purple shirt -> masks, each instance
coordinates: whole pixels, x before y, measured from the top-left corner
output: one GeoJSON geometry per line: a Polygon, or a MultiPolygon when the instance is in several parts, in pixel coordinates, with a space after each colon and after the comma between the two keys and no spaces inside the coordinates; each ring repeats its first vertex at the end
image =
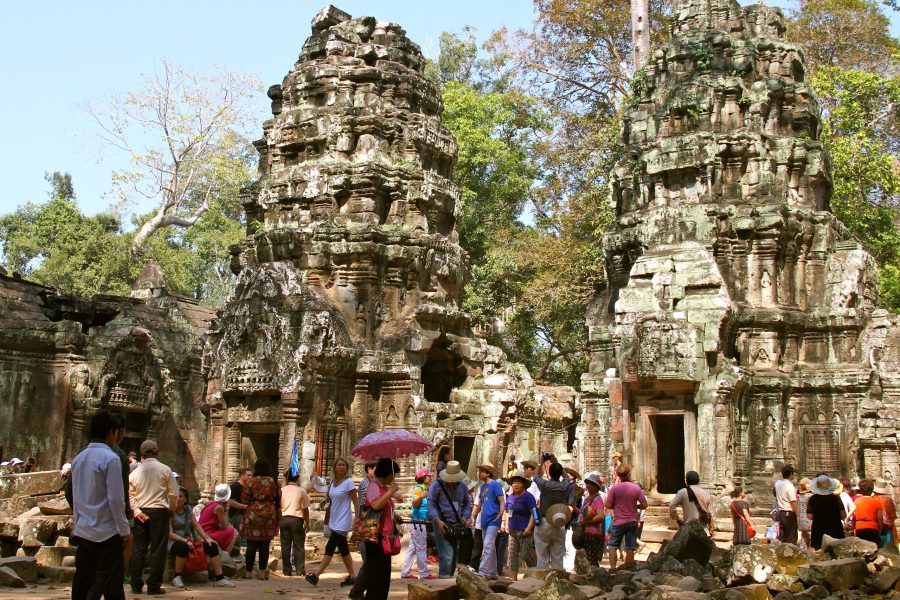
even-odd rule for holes
{"type": "Polygon", "coordinates": [[[533,495],[529,491],[524,491],[519,497],[514,494],[510,494],[506,500],[506,511],[509,515],[508,524],[508,528],[514,530],[524,530],[529,524],[532,512],[536,505],[536,501],[533,495]]]}
{"type": "Polygon", "coordinates": [[[639,501],[646,504],[647,501],[643,491],[638,485],[630,481],[623,481],[613,485],[610,490],[607,496],[606,504],[611,507],[614,512],[611,525],[622,525],[628,523],[635,523],[639,521],[637,505],[639,501]]]}

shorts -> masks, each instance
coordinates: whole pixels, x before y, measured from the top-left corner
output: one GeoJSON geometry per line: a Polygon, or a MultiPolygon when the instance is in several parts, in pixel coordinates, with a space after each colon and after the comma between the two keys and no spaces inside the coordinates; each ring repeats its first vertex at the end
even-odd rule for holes
{"type": "Polygon", "coordinates": [[[346,533],[342,533],[332,530],[331,535],[328,539],[324,553],[325,556],[333,556],[334,552],[338,551],[341,557],[349,556],[350,552],[346,533]]]}
{"type": "Polygon", "coordinates": [[[617,549],[621,547],[624,550],[636,550],[639,522],[631,522],[618,525],[611,525],[609,541],[607,543],[607,548],[617,549]]]}

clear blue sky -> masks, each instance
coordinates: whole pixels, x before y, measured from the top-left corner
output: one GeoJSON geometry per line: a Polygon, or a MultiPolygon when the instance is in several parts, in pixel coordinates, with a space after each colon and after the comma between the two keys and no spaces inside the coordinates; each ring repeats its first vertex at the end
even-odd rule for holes
{"type": "MultiPolygon", "coordinates": [[[[109,190],[111,170],[124,166],[121,156],[110,152],[101,158],[91,121],[79,108],[86,100],[114,92],[139,89],[141,73],[151,71],[155,60],[166,56],[176,64],[198,70],[220,64],[235,71],[256,74],[265,86],[280,82],[295,60],[310,30],[310,19],[326,2],[322,0],[239,2],[232,0],[159,0],[139,3],[127,0],[33,1],[4,2],[0,16],[0,72],[3,78],[3,92],[0,96],[0,182],[0,214],[28,201],[44,201],[48,187],[43,174],[55,170],[71,172],[81,207],[91,213],[105,209],[112,200],[103,196],[109,190]]],[[[380,1],[338,0],[335,5],[355,16],[370,15],[402,25],[428,56],[435,58],[441,31],[459,32],[465,24],[477,27],[480,40],[499,27],[530,28],[534,14],[531,0],[384,0],[380,1]]],[[[260,98],[260,122],[269,115],[267,99],[260,98]]],[[[895,36],[900,32],[898,14],[891,14],[895,36]]],[[[770,0],[769,4],[785,6],[787,0],[770,0]]]]}

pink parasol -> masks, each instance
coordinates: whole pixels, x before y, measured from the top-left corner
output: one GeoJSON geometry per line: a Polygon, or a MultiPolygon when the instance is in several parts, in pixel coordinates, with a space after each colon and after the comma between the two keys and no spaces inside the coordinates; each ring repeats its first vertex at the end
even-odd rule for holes
{"type": "Polygon", "coordinates": [[[420,454],[433,450],[434,444],[420,435],[401,429],[389,429],[368,434],[352,449],[350,456],[358,460],[369,461],[374,461],[381,458],[397,459],[420,454]]]}

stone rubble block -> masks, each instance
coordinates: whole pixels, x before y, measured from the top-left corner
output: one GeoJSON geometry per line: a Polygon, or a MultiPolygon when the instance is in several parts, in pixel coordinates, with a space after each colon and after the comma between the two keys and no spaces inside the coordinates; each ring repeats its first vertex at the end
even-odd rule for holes
{"type": "Polygon", "coordinates": [[[802,591],[804,589],[801,581],[796,575],[792,575],[780,573],[775,573],[769,577],[766,583],[767,588],[772,592],[778,592],[785,591],[795,593],[802,591]]]}
{"type": "Polygon", "coordinates": [[[0,499],[10,499],[16,497],[40,496],[53,494],[57,494],[64,487],[65,483],[60,471],[40,471],[32,473],[25,473],[0,476],[0,499]]]}
{"type": "Polygon", "coordinates": [[[48,515],[72,515],[73,512],[64,496],[59,496],[59,497],[49,500],[38,505],[41,514],[48,515]]]}
{"type": "Polygon", "coordinates": [[[765,584],[749,584],[730,588],[725,588],[711,592],[709,596],[715,600],[738,600],[742,598],[748,600],[771,600],[772,597],[765,584]]]}
{"type": "Polygon", "coordinates": [[[74,556],[76,551],[75,547],[42,546],[38,550],[34,557],[40,565],[53,566],[63,566],[63,561],[65,557],[74,556]]]}
{"type": "Polygon", "coordinates": [[[38,570],[38,576],[43,579],[47,579],[53,582],[64,584],[69,584],[74,580],[75,569],[74,565],[70,566],[48,566],[42,565],[38,570]]]}
{"type": "Polygon", "coordinates": [[[420,581],[413,581],[407,584],[408,596],[408,600],[457,600],[459,597],[459,590],[456,584],[447,586],[442,580],[441,582],[426,580],[420,581]]]}
{"type": "Polygon", "coordinates": [[[38,565],[36,560],[31,557],[10,557],[0,559],[0,567],[4,567],[13,571],[19,577],[26,582],[31,583],[35,582],[37,578],[38,565]]]}
{"type": "Polygon", "coordinates": [[[0,519],[0,538],[13,538],[18,539],[20,526],[19,521],[7,517],[0,519]]]}
{"type": "Polygon", "coordinates": [[[545,581],[539,578],[528,575],[522,579],[518,580],[510,585],[507,590],[508,594],[521,598],[526,598],[531,594],[541,589],[544,585],[545,581]]]}
{"type": "Polygon", "coordinates": [[[875,543],[856,537],[848,537],[841,539],[837,539],[827,536],[823,536],[822,547],[830,556],[836,559],[857,558],[872,559],[878,551],[878,547],[875,543]]]}
{"type": "Polygon", "coordinates": [[[797,575],[806,585],[824,585],[833,591],[844,590],[861,586],[868,575],[865,560],[858,558],[845,558],[808,564],[798,568],[797,575]]]}
{"type": "Polygon", "coordinates": [[[48,544],[52,545],[55,540],[58,529],[58,525],[55,521],[39,518],[29,518],[22,521],[20,526],[18,539],[21,541],[23,546],[28,547],[42,546],[48,544]]]}
{"type": "Polygon", "coordinates": [[[26,587],[26,582],[17,575],[13,570],[8,567],[4,567],[0,566],[0,586],[20,588],[26,587]]]}
{"type": "Polygon", "coordinates": [[[726,556],[725,567],[720,575],[725,581],[727,585],[732,585],[749,582],[764,583],[775,573],[778,567],[777,555],[772,545],[751,544],[753,545],[740,545],[733,548],[726,556]]]}

